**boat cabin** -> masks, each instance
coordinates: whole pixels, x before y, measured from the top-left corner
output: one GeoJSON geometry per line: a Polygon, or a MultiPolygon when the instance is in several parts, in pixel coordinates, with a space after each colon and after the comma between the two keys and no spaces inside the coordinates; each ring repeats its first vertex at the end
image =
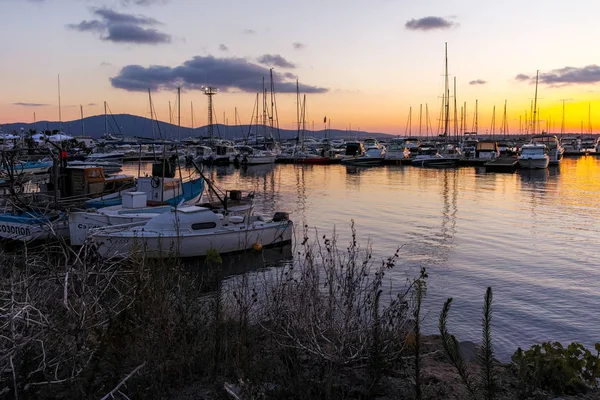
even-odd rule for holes
{"type": "Polygon", "coordinates": [[[500,156],[500,151],[497,142],[493,141],[480,141],[476,143],[475,154],[475,158],[480,159],[491,159],[496,158],[500,156]]]}
{"type": "Polygon", "coordinates": [[[63,196],[67,197],[74,196],[80,196],[97,195],[116,192],[132,186],[134,184],[134,180],[132,176],[122,175],[118,175],[106,177],[102,167],[84,166],[70,166],[65,169],[65,184],[61,191],[63,196]]]}
{"type": "Polygon", "coordinates": [[[365,154],[365,149],[362,143],[358,142],[349,142],[345,144],[345,149],[344,156],[351,157],[356,157],[365,154]]]}

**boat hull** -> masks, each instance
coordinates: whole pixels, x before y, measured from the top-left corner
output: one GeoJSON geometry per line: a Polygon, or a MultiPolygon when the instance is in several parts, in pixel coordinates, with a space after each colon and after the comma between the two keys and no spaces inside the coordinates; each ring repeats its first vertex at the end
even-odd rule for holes
{"type": "Polygon", "coordinates": [[[360,157],[357,158],[349,159],[342,160],[341,163],[345,165],[362,166],[378,166],[384,164],[385,160],[385,158],[360,157]]]}
{"type": "Polygon", "coordinates": [[[68,221],[66,215],[62,214],[55,218],[51,218],[40,216],[18,216],[10,214],[0,215],[0,240],[11,241],[17,241],[28,242],[36,240],[48,240],[54,238],[62,238],[67,237],[69,233],[68,226],[68,221]]]}
{"type": "Polygon", "coordinates": [[[456,167],[458,164],[458,159],[451,159],[435,158],[430,159],[413,159],[411,163],[414,166],[422,167],[441,168],[447,168],[456,167]]]}
{"type": "Polygon", "coordinates": [[[519,158],[518,161],[519,167],[525,169],[543,169],[548,167],[549,163],[549,159],[550,158],[547,157],[543,158],[519,158]]]}
{"type": "Polygon", "coordinates": [[[92,233],[92,237],[97,246],[100,256],[104,258],[121,257],[138,254],[142,254],[146,257],[153,258],[167,258],[176,257],[185,258],[206,256],[207,252],[213,250],[221,254],[243,251],[251,249],[257,244],[264,246],[272,246],[291,242],[294,224],[290,221],[266,223],[262,225],[253,225],[245,226],[237,230],[229,230],[217,232],[200,234],[189,233],[180,235],[164,234],[157,232],[146,232],[139,230],[133,231],[129,230],[112,233],[106,233],[99,231],[92,233]]]}
{"type": "Polygon", "coordinates": [[[271,164],[275,162],[276,156],[275,155],[271,156],[244,156],[241,162],[242,165],[252,165],[271,164]]]}

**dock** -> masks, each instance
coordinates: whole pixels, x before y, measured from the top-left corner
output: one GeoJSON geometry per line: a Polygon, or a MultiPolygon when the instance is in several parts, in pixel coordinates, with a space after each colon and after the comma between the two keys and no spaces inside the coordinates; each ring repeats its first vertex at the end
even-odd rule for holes
{"type": "Polygon", "coordinates": [[[502,157],[489,161],[484,164],[486,171],[491,172],[489,171],[498,172],[513,172],[517,167],[518,161],[517,157],[513,156],[505,156],[507,157],[502,157]]]}

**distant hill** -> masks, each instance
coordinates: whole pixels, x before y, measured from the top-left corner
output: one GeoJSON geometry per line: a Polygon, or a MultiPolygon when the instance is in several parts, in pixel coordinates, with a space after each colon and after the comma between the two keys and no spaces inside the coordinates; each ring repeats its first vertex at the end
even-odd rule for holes
{"type": "MultiPolygon", "coordinates": [[[[106,132],[116,136],[123,135],[127,137],[160,138],[175,139],[193,137],[208,137],[208,126],[191,129],[187,127],[179,128],[175,125],[160,121],[154,123],[148,118],[127,114],[118,114],[107,116],[106,132]]],[[[51,130],[58,130],[62,125],[62,131],[68,135],[77,136],[82,134],[82,119],[59,123],[55,121],[39,121],[35,123],[12,123],[2,125],[2,130],[6,133],[17,131],[34,129],[38,131],[51,130]]],[[[245,137],[249,131],[256,132],[256,127],[247,125],[235,126],[226,126],[222,124],[218,124],[213,127],[214,136],[228,139],[245,137]]],[[[103,114],[84,118],[83,123],[85,135],[100,138],[105,132],[105,118],[103,114]]],[[[387,138],[393,136],[385,133],[373,133],[361,131],[354,131],[350,132],[332,129],[326,133],[330,138],[363,139],[368,137],[387,138]]],[[[298,133],[294,130],[279,129],[279,135],[282,140],[295,138],[298,133]]],[[[311,132],[307,130],[307,136],[312,136],[316,138],[324,137],[324,130],[311,132]]],[[[258,130],[259,135],[263,134],[263,129],[259,125],[258,130]]],[[[278,139],[276,131],[273,136],[278,139]]]]}

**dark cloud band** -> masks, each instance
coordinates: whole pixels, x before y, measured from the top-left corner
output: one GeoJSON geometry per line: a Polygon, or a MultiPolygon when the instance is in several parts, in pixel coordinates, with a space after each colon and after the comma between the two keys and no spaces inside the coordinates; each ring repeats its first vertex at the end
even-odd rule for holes
{"type": "Polygon", "coordinates": [[[152,27],[160,24],[160,22],[152,18],[140,15],[121,13],[105,8],[93,9],[93,14],[100,18],[88,21],[86,19],[78,24],[71,24],[67,25],[68,28],[82,32],[91,32],[99,34],[102,40],[120,43],[153,44],[171,43],[171,36],[152,27]]]}
{"type": "MultiPolygon", "coordinates": [[[[552,70],[548,72],[539,74],[539,82],[543,84],[552,85],[589,84],[600,82],[600,66],[596,65],[590,65],[578,68],[574,67],[566,67],[552,70]]],[[[520,81],[527,81],[531,83],[535,83],[535,76],[531,76],[526,74],[519,74],[514,78],[520,81]]]]}
{"type": "Polygon", "coordinates": [[[273,66],[283,68],[290,68],[288,69],[296,68],[296,65],[290,62],[280,55],[276,54],[266,54],[258,57],[257,61],[261,64],[269,66],[273,66]]]}
{"type": "MultiPolygon", "coordinates": [[[[222,90],[238,90],[244,92],[253,92],[262,91],[262,79],[269,76],[270,70],[264,67],[250,62],[242,58],[218,58],[211,56],[197,56],[176,67],[162,66],[155,66],[145,67],[138,65],[129,65],[122,68],[118,75],[110,79],[113,87],[130,91],[161,90],[172,90],[179,86],[190,89],[199,89],[209,79],[211,85],[218,87],[222,90]]],[[[290,73],[283,73],[274,72],[277,93],[292,93],[296,91],[295,76],[290,73]]],[[[310,85],[300,85],[300,90],[305,93],[325,93],[329,89],[310,85]]]]}
{"type": "Polygon", "coordinates": [[[405,25],[406,29],[413,30],[419,30],[426,31],[438,29],[448,29],[459,26],[454,22],[449,20],[441,17],[429,16],[424,18],[416,19],[412,19],[406,22],[405,25]]]}

